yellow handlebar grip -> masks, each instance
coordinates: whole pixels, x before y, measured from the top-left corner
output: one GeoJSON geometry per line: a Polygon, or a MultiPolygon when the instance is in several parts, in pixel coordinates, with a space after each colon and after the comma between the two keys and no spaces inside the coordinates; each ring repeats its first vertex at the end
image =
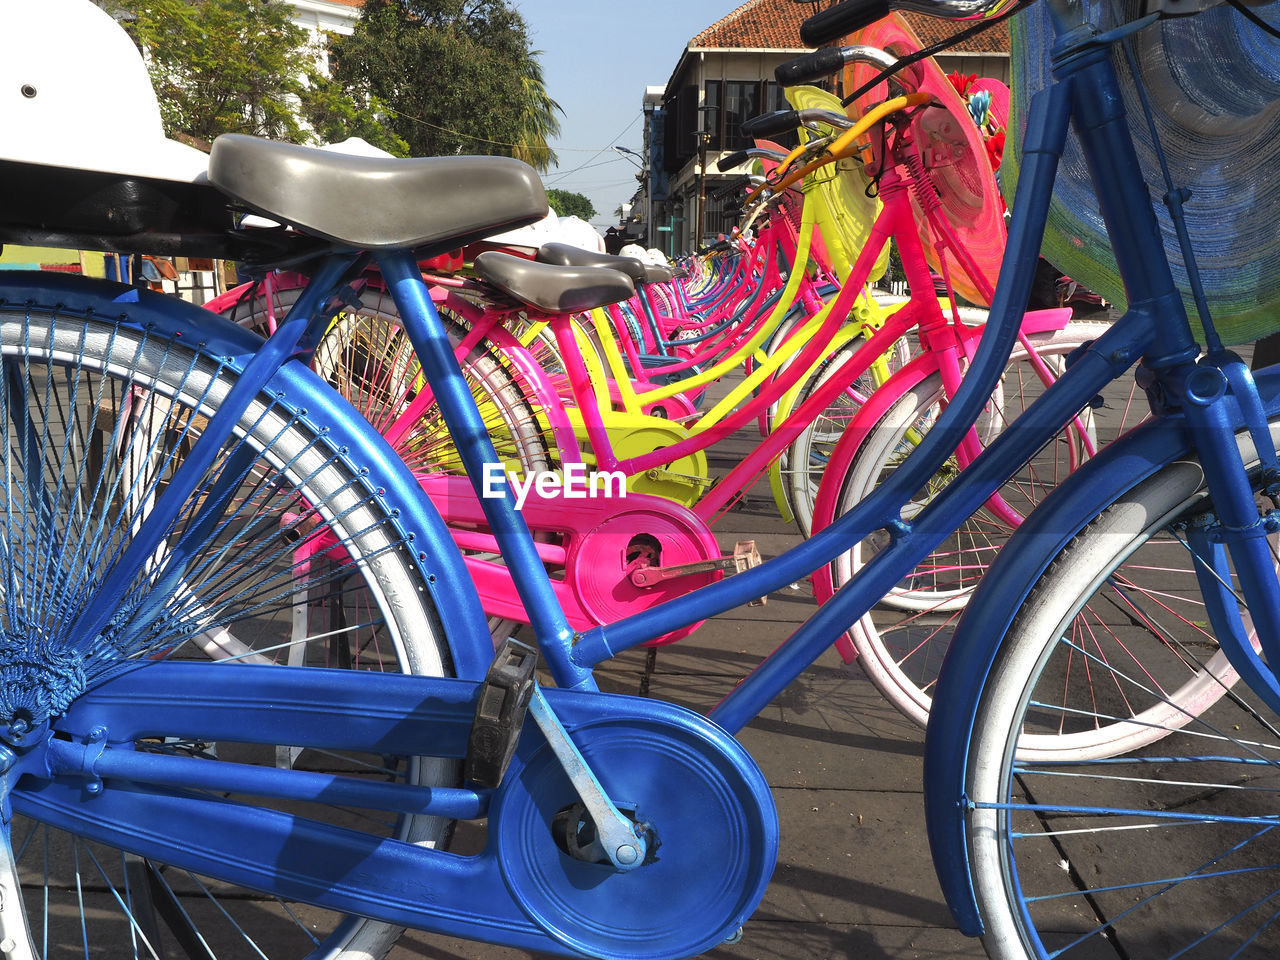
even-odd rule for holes
{"type": "MultiPolygon", "coordinates": [[[[851,127],[829,144],[820,156],[794,171],[786,172],[782,180],[772,184],[766,183],[754,189],[747,197],[746,203],[753,202],[763,190],[767,188],[777,191],[785,189],[820,167],[859,152],[861,148],[855,141],[873,126],[888,115],[914,107],[922,106],[930,102],[931,94],[924,92],[914,92],[882,102],[869,110],[851,127]]],[[[774,172],[786,171],[788,166],[804,148],[796,148],[779,166],[774,172]]]]}

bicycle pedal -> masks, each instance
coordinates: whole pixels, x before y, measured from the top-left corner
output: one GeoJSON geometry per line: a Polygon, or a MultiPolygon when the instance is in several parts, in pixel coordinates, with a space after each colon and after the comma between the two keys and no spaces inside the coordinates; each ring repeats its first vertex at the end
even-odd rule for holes
{"type": "MultiPolygon", "coordinates": [[[[763,562],[754,540],[747,541],[738,541],[735,545],[733,557],[736,568],[734,572],[743,572],[758,566],[763,562]]],[[[749,602],[748,606],[767,605],[767,595],[749,602]]]]}
{"type": "Polygon", "coordinates": [[[464,764],[464,777],[480,786],[494,788],[499,785],[514,753],[536,682],[537,652],[527,645],[507,639],[498,650],[482,684],[469,736],[467,754],[464,764]]]}
{"type": "MultiPolygon", "coordinates": [[[[733,554],[714,559],[664,567],[638,567],[630,573],[632,583],[640,587],[655,586],[666,581],[690,575],[721,571],[726,576],[744,572],[761,564],[762,560],[753,540],[736,542],[733,554]]],[[[767,604],[767,596],[750,601],[751,606],[767,604]]]]}

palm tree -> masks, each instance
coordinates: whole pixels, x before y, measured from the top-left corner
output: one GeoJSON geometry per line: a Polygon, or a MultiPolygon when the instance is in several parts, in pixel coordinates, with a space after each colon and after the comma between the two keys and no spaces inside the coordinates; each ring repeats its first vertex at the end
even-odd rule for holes
{"type": "Polygon", "coordinates": [[[518,66],[525,103],[525,107],[521,122],[521,129],[513,155],[544,173],[557,162],[557,156],[548,144],[548,140],[558,135],[561,128],[555,113],[563,113],[562,107],[548,95],[544,83],[542,68],[538,58],[542,51],[530,51],[518,66]]]}

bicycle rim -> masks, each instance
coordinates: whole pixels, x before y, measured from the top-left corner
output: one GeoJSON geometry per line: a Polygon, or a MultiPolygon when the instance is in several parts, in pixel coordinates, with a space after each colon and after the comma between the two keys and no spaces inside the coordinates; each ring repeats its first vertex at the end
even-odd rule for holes
{"type": "MultiPolygon", "coordinates": [[[[1085,410],[1000,489],[998,502],[989,501],[962,524],[848,632],[862,667],[881,691],[903,714],[924,725],[939,669],[969,597],[998,552],[1026,515],[1100,445],[1133,424],[1126,422],[1137,414],[1122,386],[1103,408],[1085,410]]],[[[932,426],[943,400],[940,380],[935,374],[910,390],[894,404],[852,458],[837,510],[842,514],[891,476],[894,467],[932,426]]],[[[1073,324],[1062,331],[1036,338],[1036,361],[1022,347],[1015,351],[998,391],[976,428],[984,444],[1000,434],[1045,388],[1035,364],[1044,363],[1054,375],[1060,374],[1071,351],[1105,331],[1103,324],[1073,324]]],[[[844,584],[889,541],[882,532],[876,532],[831,565],[835,586],[844,584]]],[[[912,493],[901,513],[908,522],[960,472],[954,457],[921,489],[912,493]]]]}
{"type": "MultiPolygon", "coordinates": [[[[345,309],[335,317],[314,355],[313,368],[391,442],[397,453],[416,475],[463,474],[462,465],[437,404],[416,402],[426,382],[389,293],[371,284],[361,292],[359,305],[345,309]]],[[[554,440],[532,387],[492,343],[482,340],[458,359],[504,469],[521,475],[550,470],[553,463],[554,440]]],[[[438,307],[452,344],[459,345],[467,334],[466,305],[451,299],[438,307]]],[[[265,326],[267,300],[260,296],[246,305],[223,314],[254,330],[265,326]]],[[[302,291],[288,288],[274,293],[272,308],[277,319],[286,315],[302,291]]],[[[496,643],[506,638],[519,626],[516,621],[491,616],[489,626],[496,643]]],[[[477,553],[477,558],[492,561],[499,559],[495,554],[477,553]]]]}
{"type": "MultiPolygon", "coordinates": [[[[70,311],[8,308],[0,312],[5,473],[8,483],[0,560],[5,635],[41,636],[49,657],[79,657],[90,684],[125,663],[164,657],[217,663],[233,659],[362,670],[445,674],[450,670],[442,629],[382,502],[297,408],[265,390],[251,405],[203,483],[128,592],[111,630],[112,642],[85,644],[59,633],[91,599],[105,572],[150,509],[234,380],[236,374],[214,358],[157,335],[70,311]],[[199,512],[221,478],[234,490],[228,507],[180,570],[175,570],[177,538],[199,524],[199,512]],[[152,590],[164,578],[177,583],[157,605],[152,590]]],[[[4,936],[21,944],[28,930],[34,956],[173,955],[201,942],[218,955],[281,955],[317,958],[380,956],[399,934],[396,928],[332,914],[167,868],[15,815],[9,835],[29,925],[24,932],[7,912],[4,936]]],[[[349,769],[357,775],[432,783],[456,782],[455,765],[412,758],[325,755],[322,751],[152,737],[134,744],[140,750],[316,770],[349,769]]],[[[348,810],[326,810],[318,818],[358,819],[367,829],[427,844],[446,840],[450,824],[432,818],[373,817],[348,810]]]]}
{"type": "MultiPolygon", "coordinates": [[[[1174,582],[1163,559],[1144,563],[1150,585],[1145,591],[1130,572],[1145,553],[1192,552],[1185,524],[1213,522],[1211,505],[1205,502],[1197,463],[1176,463],[1094,519],[1060,554],[1009,629],[982,700],[966,779],[973,804],[970,831],[976,886],[987,930],[986,944],[995,957],[1272,957],[1280,950],[1280,859],[1274,830],[1280,790],[1280,728],[1275,715],[1230,673],[1205,621],[1203,600],[1193,579],[1174,582]],[[1120,716],[1137,716],[1130,752],[1110,760],[1030,754],[1022,746],[1030,734],[1047,728],[1104,726],[1120,716]],[[1172,688],[1160,670],[1139,669],[1133,650],[1162,649],[1162,656],[1199,664],[1201,698],[1195,702],[1172,688]],[[1080,668],[1106,679],[1106,692],[1091,701],[1061,706],[1043,693],[1080,668]]],[[[1249,612],[1239,604],[1246,629],[1249,612]]]]}

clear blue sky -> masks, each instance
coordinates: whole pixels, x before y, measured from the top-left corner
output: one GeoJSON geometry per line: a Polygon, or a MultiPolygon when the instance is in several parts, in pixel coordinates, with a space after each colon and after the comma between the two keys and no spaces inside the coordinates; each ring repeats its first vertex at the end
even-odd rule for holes
{"type": "Polygon", "coordinates": [[[609,149],[614,144],[640,152],[643,139],[642,99],[646,85],[665,86],[688,40],[741,5],[744,0],[642,0],[630,4],[613,0],[511,0],[529,25],[533,49],[539,50],[547,91],[563,110],[560,136],[550,142],[559,157],[559,166],[544,175],[545,185],[586,195],[597,209],[592,223],[601,230],[618,222],[613,211],[635,193],[637,167],[627,158],[609,149]]]}

